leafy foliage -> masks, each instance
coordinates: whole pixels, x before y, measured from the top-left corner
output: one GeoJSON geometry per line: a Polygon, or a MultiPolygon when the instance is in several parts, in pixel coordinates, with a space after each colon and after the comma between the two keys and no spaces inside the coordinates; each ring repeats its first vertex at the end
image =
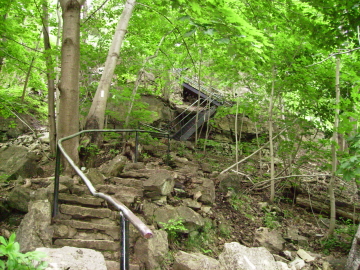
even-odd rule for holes
{"type": "Polygon", "coordinates": [[[171,219],[166,223],[160,222],[160,226],[161,224],[163,228],[162,229],[166,231],[168,233],[169,239],[170,242],[174,243],[180,239],[178,238],[182,235],[181,234],[187,231],[183,223],[184,222],[183,219],[179,218],[180,219],[171,219]]]}
{"type": "Polygon", "coordinates": [[[44,262],[40,262],[43,257],[47,256],[40,252],[29,252],[24,254],[20,252],[20,248],[19,243],[15,241],[17,236],[13,233],[7,241],[3,236],[0,236],[0,258],[3,260],[0,260],[0,269],[9,270],[38,270],[45,269],[48,264],[44,262]],[[36,261],[39,262],[36,267],[36,261]]]}

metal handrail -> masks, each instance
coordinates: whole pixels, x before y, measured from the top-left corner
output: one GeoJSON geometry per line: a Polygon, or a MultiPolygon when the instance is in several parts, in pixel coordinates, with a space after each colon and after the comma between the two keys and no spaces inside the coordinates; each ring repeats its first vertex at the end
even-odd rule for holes
{"type": "MultiPolygon", "coordinates": [[[[136,132],[136,140],[138,140],[138,133],[156,133],[165,136],[170,139],[169,133],[140,130],[122,129],[114,129],[110,130],[84,130],[69,136],[59,139],[57,145],[55,174],[54,195],[54,199],[52,217],[55,218],[59,212],[58,200],[60,180],[60,159],[62,154],[72,167],[85,183],[92,195],[103,199],[115,207],[120,212],[121,236],[121,243],[120,247],[122,251],[121,253],[120,270],[129,270],[129,259],[128,255],[129,245],[129,221],[133,224],[136,229],[141,233],[144,238],[148,239],[154,236],[152,232],[130,209],[128,209],[125,205],[108,195],[103,193],[97,192],[91,182],[68,155],[65,151],[61,142],[71,139],[84,133],[93,132],[136,132]]],[[[169,150],[170,144],[168,144],[168,156],[169,154],[169,150]]]]}
{"type": "MultiPolygon", "coordinates": [[[[173,130],[175,130],[178,125],[185,126],[181,123],[183,123],[183,119],[184,119],[193,113],[194,112],[189,112],[184,118],[177,123],[173,125],[170,125],[170,129],[173,130]]],[[[202,112],[208,110],[208,105],[205,106],[207,107],[201,107],[201,109],[195,113],[197,113],[197,114],[202,112]]],[[[198,105],[200,106],[204,104],[202,103],[208,102],[208,100],[209,98],[205,99],[198,105]]],[[[185,125],[193,119],[193,117],[186,123],[185,124],[185,125]]],[[[187,109],[188,109],[193,105],[191,105],[183,112],[187,111],[187,109]]],[[[171,121],[174,122],[178,117],[171,121]]]]}

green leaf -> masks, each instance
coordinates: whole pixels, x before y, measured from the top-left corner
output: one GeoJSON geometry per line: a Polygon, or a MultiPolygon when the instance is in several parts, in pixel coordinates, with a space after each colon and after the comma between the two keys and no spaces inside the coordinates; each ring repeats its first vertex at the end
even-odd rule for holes
{"type": "Polygon", "coordinates": [[[6,239],[2,236],[0,236],[0,243],[4,245],[7,245],[7,243],[6,239]]]}
{"type": "Polygon", "coordinates": [[[221,44],[229,44],[230,43],[230,39],[228,38],[223,38],[219,39],[216,39],[217,42],[221,44]]]}
{"type": "Polygon", "coordinates": [[[187,37],[191,36],[192,35],[196,32],[196,29],[194,29],[190,31],[185,33],[184,36],[187,37]]]}
{"type": "Polygon", "coordinates": [[[9,244],[13,244],[15,242],[16,238],[16,234],[14,233],[12,233],[9,239],[9,244]]]}
{"type": "Polygon", "coordinates": [[[204,34],[212,36],[213,34],[214,36],[215,30],[213,29],[208,29],[204,31],[204,34]]]}

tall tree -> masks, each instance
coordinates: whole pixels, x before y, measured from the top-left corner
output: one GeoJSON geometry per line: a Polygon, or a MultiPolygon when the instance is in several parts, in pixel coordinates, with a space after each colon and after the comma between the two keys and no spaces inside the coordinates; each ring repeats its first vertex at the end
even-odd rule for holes
{"type": "MultiPolygon", "coordinates": [[[[60,0],[60,4],[62,9],[63,25],[61,56],[61,78],[58,86],[60,93],[60,100],[58,122],[58,138],[66,137],[79,131],[79,81],[80,59],[80,12],[85,0],[60,0]]],[[[79,163],[78,147],[79,141],[77,137],[64,142],[64,149],[74,161],[75,163],[79,163]]],[[[72,171],[70,166],[65,161],[64,168],[67,173],[71,173],[72,171]]]]}
{"type": "Polygon", "coordinates": [[[49,24],[48,0],[43,0],[42,6],[43,10],[43,32],[44,48],[46,53],[45,57],[46,65],[46,71],[48,91],[48,124],[49,128],[50,148],[51,154],[55,155],[56,147],[56,139],[55,106],[55,75],[52,57],[50,53],[51,47],[50,43],[49,24]]]}
{"type": "Polygon", "coordinates": [[[117,26],[110,49],[109,50],[104,69],[89,112],[86,120],[85,129],[103,129],[104,125],[105,113],[108,96],[111,83],[116,65],[119,58],[120,49],[126,32],[128,27],[129,21],[136,2],[135,0],[127,0],[117,26]]]}

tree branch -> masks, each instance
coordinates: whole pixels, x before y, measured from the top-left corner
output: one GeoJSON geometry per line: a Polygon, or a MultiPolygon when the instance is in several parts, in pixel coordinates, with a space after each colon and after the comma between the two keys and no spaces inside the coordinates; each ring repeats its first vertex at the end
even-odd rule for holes
{"type": "Polygon", "coordinates": [[[360,49],[360,47],[359,47],[343,52],[334,53],[329,55],[328,57],[321,61],[313,64],[311,65],[306,66],[304,67],[309,67],[317,65],[322,63],[326,61],[332,57],[337,55],[346,54],[360,49]]]}
{"type": "Polygon", "coordinates": [[[5,38],[14,42],[24,47],[36,52],[40,53],[44,53],[44,52],[37,49],[32,48],[15,40],[6,36],[3,35],[0,37],[5,38]]]}
{"type": "MultiPolygon", "coordinates": [[[[234,167],[238,164],[239,164],[253,156],[260,151],[266,147],[270,142],[268,142],[265,144],[257,150],[250,155],[246,157],[238,162],[237,162],[221,172],[219,173],[222,174],[226,172],[234,167]]],[[[288,127],[285,127],[284,129],[280,131],[277,135],[272,138],[273,140],[283,133],[283,132],[287,130],[288,127]]],[[[296,120],[295,118],[295,120],[294,123],[296,120]]]]}
{"type": "MultiPolygon", "coordinates": [[[[81,26],[85,24],[86,22],[92,18],[94,14],[100,10],[109,0],[105,0],[96,10],[89,15],[81,25],[81,26]]],[[[82,1],[85,2],[85,1],[86,0],[82,1]]]]}

